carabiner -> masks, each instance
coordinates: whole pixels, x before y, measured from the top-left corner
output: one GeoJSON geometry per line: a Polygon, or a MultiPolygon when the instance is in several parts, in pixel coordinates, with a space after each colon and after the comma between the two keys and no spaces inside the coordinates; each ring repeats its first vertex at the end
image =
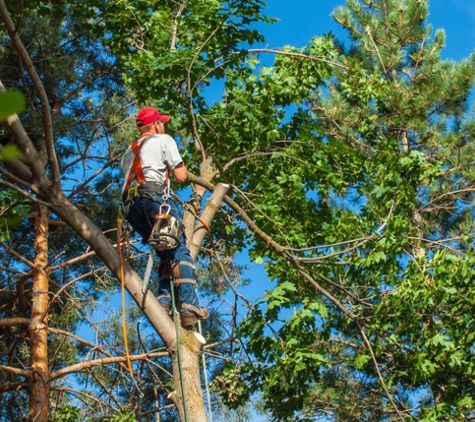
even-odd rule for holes
{"type": "Polygon", "coordinates": [[[171,206],[165,203],[162,203],[159,208],[158,216],[159,215],[168,215],[171,209],[171,206]]]}

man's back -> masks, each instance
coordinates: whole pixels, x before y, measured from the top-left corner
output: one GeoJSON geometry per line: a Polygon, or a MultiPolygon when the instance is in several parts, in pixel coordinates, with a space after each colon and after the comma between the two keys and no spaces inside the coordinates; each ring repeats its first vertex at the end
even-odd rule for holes
{"type": "MultiPolygon", "coordinates": [[[[176,143],[172,137],[166,134],[157,134],[142,138],[138,141],[140,149],[140,162],[144,176],[146,181],[152,181],[164,184],[167,165],[169,169],[173,169],[182,162],[176,143]]],[[[134,151],[129,146],[123,157],[121,165],[123,175],[125,180],[127,180],[135,157],[134,151]]],[[[137,182],[135,176],[131,183],[133,184],[137,182]]]]}

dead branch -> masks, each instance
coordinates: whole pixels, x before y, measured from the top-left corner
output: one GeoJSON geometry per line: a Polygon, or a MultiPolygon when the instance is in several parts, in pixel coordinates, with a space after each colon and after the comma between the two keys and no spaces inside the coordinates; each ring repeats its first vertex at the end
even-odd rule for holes
{"type": "Polygon", "coordinates": [[[4,248],[7,253],[11,254],[16,258],[26,265],[30,267],[33,270],[35,268],[35,264],[27,259],[7,245],[4,241],[0,240],[0,245],[4,248]]]}
{"type": "Polygon", "coordinates": [[[4,371],[12,374],[20,376],[27,377],[31,375],[29,371],[24,370],[17,368],[4,365],[0,365],[0,371],[4,371]]]}

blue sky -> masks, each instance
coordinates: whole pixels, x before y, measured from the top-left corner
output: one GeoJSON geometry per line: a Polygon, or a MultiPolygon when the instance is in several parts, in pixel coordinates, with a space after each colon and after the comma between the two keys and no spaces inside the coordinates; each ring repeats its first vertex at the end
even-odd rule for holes
{"type": "MultiPolygon", "coordinates": [[[[304,46],[312,36],[325,34],[331,31],[340,38],[345,36],[345,32],[341,28],[330,16],[331,12],[338,6],[344,4],[344,0],[267,0],[268,7],[264,10],[267,16],[279,18],[279,22],[260,28],[266,37],[268,48],[277,48],[290,45],[298,47],[304,46]]],[[[475,0],[430,0],[430,15],[429,20],[434,28],[442,28],[446,31],[447,39],[447,46],[442,57],[457,60],[468,57],[475,46],[475,0]]]]}

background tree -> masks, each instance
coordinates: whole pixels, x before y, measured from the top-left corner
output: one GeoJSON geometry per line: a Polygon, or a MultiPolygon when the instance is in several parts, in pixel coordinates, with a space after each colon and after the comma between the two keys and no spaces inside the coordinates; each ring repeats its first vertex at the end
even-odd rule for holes
{"type": "MultiPolygon", "coordinates": [[[[253,203],[268,215],[253,214],[252,220],[283,247],[284,259],[272,259],[259,244],[253,250],[268,258],[268,273],[277,280],[277,287],[240,327],[246,345],[265,366],[245,365],[227,368],[225,379],[232,383],[239,379],[253,389],[263,390],[267,404],[279,419],[291,418],[294,410],[305,409],[304,415],[330,414],[337,420],[364,419],[372,420],[416,418],[425,420],[466,419],[473,416],[471,379],[472,341],[465,329],[473,318],[465,300],[472,295],[470,284],[473,276],[472,219],[473,188],[471,119],[467,101],[473,81],[473,63],[467,60],[459,64],[439,59],[445,36],[427,25],[428,2],[350,1],[336,10],[333,17],[347,29],[354,44],[336,55],[323,55],[339,64],[332,67],[332,78],[326,78],[324,89],[309,92],[306,109],[298,110],[284,138],[306,143],[306,149],[298,155],[308,160],[302,168],[292,162],[293,172],[280,170],[270,163],[271,174],[260,174],[260,180],[270,181],[262,195],[253,196],[253,203]],[[280,187],[292,201],[292,210],[284,208],[288,201],[271,198],[280,187]],[[275,321],[275,331],[265,329],[269,321],[275,321]],[[300,213],[314,206],[312,214],[300,213]],[[279,234],[275,224],[282,222],[279,234]]],[[[286,57],[287,69],[302,69],[298,58],[286,57]]],[[[300,51],[289,49],[289,54],[299,55],[300,51]]]]}

